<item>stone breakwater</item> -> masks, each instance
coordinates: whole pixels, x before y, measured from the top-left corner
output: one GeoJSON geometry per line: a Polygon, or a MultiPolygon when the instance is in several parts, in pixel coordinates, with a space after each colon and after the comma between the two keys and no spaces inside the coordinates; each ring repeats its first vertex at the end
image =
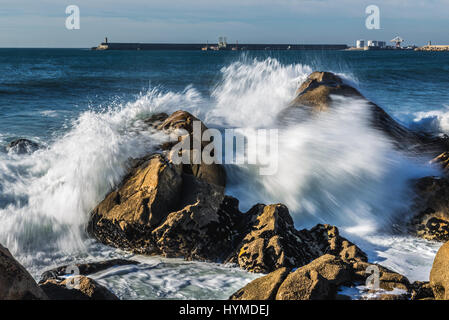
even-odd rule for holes
{"type": "Polygon", "coordinates": [[[425,45],[427,46],[420,47],[415,49],[415,51],[449,51],[449,45],[425,45]]]}
{"type": "MultiPolygon", "coordinates": [[[[265,274],[232,295],[230,299],[288,299],[347,299],[351,297],[343,293],[346,289],[365,285],[375,271],[378,288],[364,287],[365,298],[386,299],[446,299],[444,258],[446,245],[438,253],[429,282],[410,282],[407,278],[380,265],[369,262],[366,254],[355,244],[341,236],[337,227],[321,223],[310,229],[297,230],[287,207],[282,204],[256,204],[246,212],[239,211],[239,200],[226,195],[226,171],[222,165],[215,163],[177,164],[172,161],[174,145],[187,139],[194,145],[193,121],[201,121],[186,111],[179,110],[170,115],[162,113],[153,115],[145,121],[148,130],[172,135],[183,129],[175,142],[169,141],[161,144],[158,150],[138,159],[130,159],[130,171],[91,212],[87,229],[88,234],[105,244],[135,253],[233,264],[247,271],[265,274]]],[[[0,247],[0,299],[117,299],[114,295],[87,275],[112,266],[131,263],[126,261],[109,261],[92,264],[77,263],[79,285],[76,291],[66,291],[67,281],[62,274],[65,266],[44,272],[38,285],[5,248],[0,247]]],[[[427,177],[410,182],[416,187],[412,218],[404,226],[405,231],[420,237],[441,241],[449,241],[449,204],[445,195],[449,187],[448,179],[444,177],[427,177]]],[[[433,156],[435,165],[447,168],[447,145],[446,137],[437,137],[409,130],[398,123],[376,104],[368,102],[371,113],[370,124],[391,139],[397,149],[406,153],[433,156]]],[[[358,90],[345,83],[340,77],[328,72],[313,72],[301,86],[286,112],[300,111],[315,117],[333,107],[334,96],[340,96],[366,100],[358,90]]],[[[191,159],[195,150],[184,150],[191,159]]],[[[201,152],[207,146],[200,140],[201,152]]],[[[208,128],[201,122],[202,132],[208,128]]]]}

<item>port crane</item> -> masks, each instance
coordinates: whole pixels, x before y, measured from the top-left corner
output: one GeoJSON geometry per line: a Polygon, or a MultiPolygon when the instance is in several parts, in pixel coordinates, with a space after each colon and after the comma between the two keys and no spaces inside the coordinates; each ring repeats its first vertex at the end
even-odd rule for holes
{"type": "Polygon", "coordinates": [[[390,42],[395,43],[395,47],[398,48],[400,48],[402,43],[403,41],[404,43],[404,39],[400,38],[402,37],[396,36],[394,39],[390,40],[390,42]]]}

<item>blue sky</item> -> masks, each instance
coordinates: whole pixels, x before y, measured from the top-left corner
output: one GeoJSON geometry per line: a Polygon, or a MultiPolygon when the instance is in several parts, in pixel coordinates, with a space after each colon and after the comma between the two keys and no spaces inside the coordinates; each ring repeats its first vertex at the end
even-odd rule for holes
{"type": "Polygon", "coordinates": [[[0,47],[89,47],[97,45],[106,36],[113,42],[182,42],[189,43],[215,42],[220,35],[228,36],[228,42],[253,43],[339,43],[352,45],[357,39],[389,40],[398,35],[405,39],[407,44],[423,45],[430,40],[436,44],[449,44],[449,0],[385,0],[377,1],[343,0],[166,0],[38,0],[1,0],[0,13],[0,47]],[[69,5],[77,5],[80,9],[82,27],[78,30],[66,30],[65,25],[66,16],[65,9],[69,5]],[[380,9],[380,30],[365,29],[365,8],[369,5],[377,5],[380,9]]]}

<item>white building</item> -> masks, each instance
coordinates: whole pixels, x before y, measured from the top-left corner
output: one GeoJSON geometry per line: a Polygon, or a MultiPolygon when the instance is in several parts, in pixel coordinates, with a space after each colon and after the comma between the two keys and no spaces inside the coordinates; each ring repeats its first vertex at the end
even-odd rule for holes
{"type": "Polygon", "coordinates": [[[364,48],[365,44],[365,40],[357,40],[356,43],[356,48],[364,48]]]}

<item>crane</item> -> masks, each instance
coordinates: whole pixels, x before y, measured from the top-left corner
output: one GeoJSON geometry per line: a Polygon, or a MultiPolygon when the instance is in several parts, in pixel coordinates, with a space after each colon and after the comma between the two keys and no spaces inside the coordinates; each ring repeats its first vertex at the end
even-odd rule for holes
{"type": "Polygon", "coordinates": [[[404,39],[400,38],[402,37],[396,36],[394,39],[390,40],[390,42],[395,43],[395,47],[398,48],[400,48],[402,43],[403,41],[404,43],[404,39]]]}

